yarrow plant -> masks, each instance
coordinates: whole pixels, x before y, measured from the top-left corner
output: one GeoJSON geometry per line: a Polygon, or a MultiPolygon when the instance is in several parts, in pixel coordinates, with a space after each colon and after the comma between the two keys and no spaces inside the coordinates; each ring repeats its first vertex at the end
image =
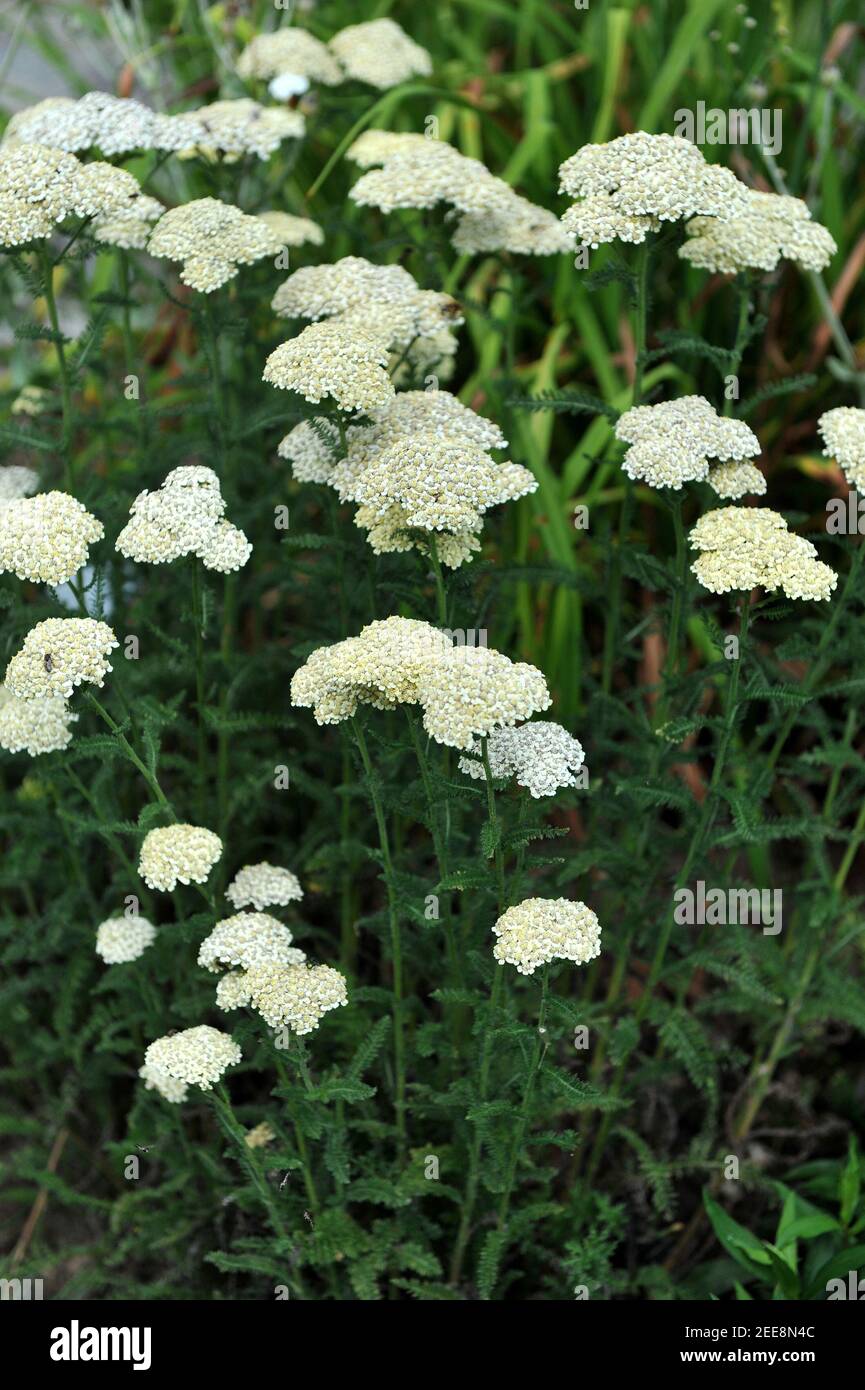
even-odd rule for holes
{"type": "Polygon", "coordinates": [[[865,1219],[859,1067],[865,1003],[859,927],[865,782],[855,699],[863,681],[865,373],[856,334],[865,209],[852,190],[861,149],[854,7],[806,1],[764,19],[698,6],[346,6],[287,5],[73,6],[103,91],[78,72],[80,43],[58,45],[50,5],[23,7],[6,39],[58,64],[56,83],[32,92],[25,60],[0,124],[0,271],[7,321],[0,346],[0,675],[0,951],[5,971],[3,1132],[10,1150],[8,1278],[44,1277],[47,1298],[182,1300],[185,1309],[250,1301],[823,1300],[832,1271],[854,1269],[865,1219]],[[729,144],[684,137],[681,117],[702,101],[728,120],[729,144]],[[783,114],[784,157],[759,122],[783,114]]]}

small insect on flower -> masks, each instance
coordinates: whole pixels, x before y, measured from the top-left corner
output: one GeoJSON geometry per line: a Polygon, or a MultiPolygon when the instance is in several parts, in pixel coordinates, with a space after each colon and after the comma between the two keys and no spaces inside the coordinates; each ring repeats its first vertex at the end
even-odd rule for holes
{"type": "Polygon", "coordinates": [[[113,669],[107,659],[109,653],[119,644],[111,628],[104,623],[92,619],[65,618],[43,620],[26,635],[22,648],[9,662],[6,673],[6,684],[9,691],[20,699],[45,698],[58,695],[68,699],[75,687],[84,682],[103,686],[105,675],[113,669]]]}

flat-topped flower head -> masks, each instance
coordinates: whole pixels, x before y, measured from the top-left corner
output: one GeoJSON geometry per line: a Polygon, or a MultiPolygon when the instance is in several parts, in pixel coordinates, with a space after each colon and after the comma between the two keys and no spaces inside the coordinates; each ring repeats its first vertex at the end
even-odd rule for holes
{"type": "Polygon", "coordinates": [[[66,748],[72,740],[71,724],[80,717],[71,711],[64,697],[56,696],[22,699],[14,695],[4,686],[0,686],[0,747],[10,753],[25,752],[32,757],[66,748]]]}
{"type": "Polygon", "coordinates": [[[219,836],[208,829],[186,823],[179,823],[150,830],[143,840],[139,858],[138,871],[150,889],[171,892],[179,884],[203,883],[222,854],[223,846],[219,836]]]}
{"type": "Polygon", "coordinates": [[[217,475],[212,469],[197,465],[182,465],[169,472],[159,490],[141,492],[130,507],[130,520],[117,537],[116,547],[120,553],[138,562],[158,564],[168,563],[187,555],[197,556],[207,568],[225,573],[241,568],[249,558],[253,547],[243,532],[224,519],[225,504],[217,475]]]}
{"type": "Polygon", "coordinates": [[[311,707],[318,724],[336,723],[355,715],[359,703],[367,703],[379,709],[389,709],[403,703],[409,704],[418,702],[420,684],[426,672],[452,649],[447,634],[424,622],[393,616],[372,623],[363,628],[359,636],[315,650],[291,680],[291,699],[294,706],[311,707]]]}
{"type": "Polygon", "coordinates": [[[73,154],[42,144],[11,143],[0,148],[0,245],[14,246],[49,237],[57,226],[70,217],[90,218],[116,214],[135,205],[141,196],[139,184],[130,173],[101,162],[82,164],[73,154]]]}
{"type": "Polygon", "coordinates": [[[121,98],[107,92],[92,91],[77,99],[61,97],[47,99],[14,115],[4,134],[4,144],[39,142],[71,153],[96,148],[109,158],[139,150],[178,151],[196,138],[196,127],[189,113],[171,116],[156,112],[133,98],[121,98]]]}
{"type": "Polygon", "coordinates": [[[138,959],[156,938],[156,929],[147,918],[136,914],[130,917],[123,916],[106,919],[98,926],[94,951],[108,964],[125,963],[138,959]]]}
{"type": "Polygon", "coordinates": [[[375,451],[367,465],[355,471],[353,465],[335,470],[333,480],[343,498],[365,504],[372,513],[383,516],[394,503],[401,508],[405,526],[429,532],[462,533],[479,530],[484,513],[493,506],[525,496],[537,489],[537,481],[529,470],[512,462],[497,463],[481,448],[452,436],[408,435],[375,451]]]}
{"type": "Polygon", "coordinates": [[[687,238],[677,253],[693,265],[715,273],[732,274],[749,270],[773,271],[781,259],[791,260],[802,269],[818,272],[826,268],[838,248],[828,229],[812,219],[808,205],[799,198],[747,189],[745,206],[728,218],[695,218],[686,225],[687,238]]]}
{"type": "Polygon", "coordinates": [[[56,696],[68,698],[80,683],[89,683],[101,687],[107,674],[113,669],[107,657],[119,644],[112,629],[103,622],[87,618],[53,618],[42,621],[29,631],[20,650],[10,661],[7,667],[5,680],[9,693],[22,699],[42,698],[56,696]]]}
{"type": "Polygon", "coordinates": [[[138,1073],[139,1078],[144,1081],[146,1090],[156,1090],[161,1097],[172,1104],[181,1104],[187,1100],[188,1088],[186,1084],[171,1077],[164,1071],[151,1065],[144,1064],[140,1067],[138,1073]]]}
{"type": "Polygon", "coordinates": [[[429,52],[413,41],[396,22],[387,17],[348,26],[339,32],[330,40],[329,47],[349,77],[382,90],[389,89],[414,76],[429,76],[432,71],[432,61],[429,52]]]}
{"type": "Polygon", "coordinates": [[[34,492],[38,486],[39,480],[38,474],[32,469],[24,465],[5,465],[0,468],[0,507],[12,500],[25,497],[34,492]]]}
{"type": "Polygon", "coordinates": [[[145,1053],[145,1067],[157,1075],[163,1074],[175,1081],[210,1091],[229,1068],[241,1061],[241,1049],[228,1034],[207,1025],[199,1025],[158,1039],[148,1046],[145,1053]]]}
{"type": "Polygon", "coordinates": [[[254,36],[239,57],[236,67],[237,74],[246,79],[268,80],[286,73],[307,78],[312,82],[330,86],[338,85],[345,79],[339,64],[326,45],[305,30],[292,26],[254,36]]]}
{"type": "Polygon", "coordinates": [[[593,247],[616,239],[638,243],[665,222],[700,216],[724,218],[733,216],[746,205],[747,190],[729,169],[707,164],[698,147],[683,137],[637,131],[605,143],[585,145],[559,167],[560,191],[580,200],[575,208],[565,214],[564,226],[593,247]]]}
{"type": "Polygon", "coordinates": [[[418,689],[425,729],[438,743],[468,751],[476,738],[489,735],[494,729],[519,723],[548,708],[552,702],[544,674],[531,664],[512,661],[503,654],[488,648],[451,646],[445,654],[428,668],[420,680],[418,689]]]}
{"type": "Polygon", "coordinates": [[[512,190],[503,180],[497,179],[480,161],[464,156],[447,142],[419,137],[419,142],[397,146],[379,145],[382,167],[369,169],[350,190],[349,198],[360,206],[373,206],[386,213],[401,208],[430,209],[440,202],[448,203],[463,213],[481,213],[503,206],[512,195],[512,190]]]}
{"type": "Polygon", "coordinates": [[[382,404],[394,395],[394,386],[387,372],[388,352],[380,337],[367,334],[355,325],[343,325],[338,321],[310,324],[300,334],[277,347],[267,358],[263,375],[264,380],[280,389],[292,390],[312,402],[317,403],[330,396],[342,410],[366,411],[382,404]]]}
{"type": "Polygon", "coordinates": [[[383,165],[391,158],[398,154],[418,153],[426,148],[428,137],[414,132],[396,132],[374,129],[370,129],[361,133],[346,152],[345,158],[364,169],[383,165]]]}
{"type": "Polygon", "coordinates": [[[266,223],[284,247],[295,247],[307,244],[321,245],[324,241],[324,233],[321,227],[311,219],[278,210],[269,210],[257,214],[260,220],[266,223]]]}
{"type": "Polygon", "coordinates": [[[265,1120],[246,1132],[244,1143],[250,1148],[255,1149],[265,1147],[276,1140],[277,1135],[271,1124],[265,1120]]]}
{"type": "Polygon", "coordinates": [[[198,956],[198,964],[215,973],[228,967],[240,967],[247,969],[255,965],[271,962],[298,964],[305,960],[305,953],[291,946],[292,935],[289,929],[277,919],[264,912],[240,912],[219,923],[202,941],[198,956]]]}
{"type": "Polygon", "coordinates": [[[823,454],[836,459],[851,487],[857,490],[865,490],[865,409],[854,407],[837,407],[822,414],[818,422],[818,428],[825,445],[823,454]]]}
{"type": "Polygon", "coordinates": [[[16,574],[19,578],[54,585],[66,583],[87,563],[90,545],[103,537],[103,525],[76,499],[64,492],[51,491],[8,501],[2,505],[2,523],[0,527],[0,573],[7,571],[16,574]]]}
{"type": "Polygon", "coordinates": [[[292,476],[297,482],[326,484],[330,482],[340,447],[340,436],[336,425],[326,417],[317,417],[313,420],[300,421],[281,441],[277,450],[279,457],[290,460],[292,476]]]}
{"type": "Polygon", "coordinates": [[[443,389],[430,390],[412,390],[400,392],[390,401],[370,413],[370,425],[349,426],[347,436],[349,445],[348,458],[355,462],[365,462],[385,446],[412,435],[436,436],[442,439],[452,436],[485,450],[504,448],[508,444],[498,425],[462,403],[456,396],[443,389]]]}
{"type": "Polygon", "coordinates": [[[217,1003],[224,1009],[229,1010],[249,1004],[273,1030],[284,1027],[300,1035],[315,1031],[326,1013],[347,1003],[347,990],[345,978],[338,970],[326,965],[270,963],[253,966],[247,971],[232,975],[230,988],[217,992],[217,1003]]]}
{"type": "Polygon", "coordinates": [[[89,229],[95,240],[125,250],[144,250],[155,223],[165,212],[164,206],[155,198],[142,195],[133,204],[95,217],[89,229]]]}
{"type": "Polygon", "coordinates": [[[512,964],[520,974],[530,975],[540,966],[559,959],[584,965],[601,953],[600,925],[596,914],[582,902],[560,898],[554,899],[530,898],[510,908],[499,917],[492,930],[498,939],[492,951],[499,964],[512,964]]]}
{"type": "Polygon", "coordinates": [[[729,507],[714,510],[702,515],[688,537],[691,548],[702,552],[690,567],[703,587],[714,593],[747,592],[759,587],[771,592],[781,589],[790,599],[828,600],[837,583],[837,575],[831,568],[818,560],[816,548],[804,538],[789,532],[784,517],[767,508],[729,507]]]}
{"type": "Polygon", "coordinates": [[[505,250],[513,254],[543,256],[567,253],[574,249],[575,240],[573,232],[552,212],[531,202],[520,195],[513,193],[500,204],[486,212],[472,212],[461,215],[452,237],[452,246],[461,254],[486,254],[505,250]]]}
{"type": "Polygon", "coordinates": [[[264,861],[241,868],[227,888],[225,895],[236,909],[252,907],[259,912],[269,906],[286,906],[303,898],[303,891],[297,876],[287,869],[264,861]]]}
{"type": "Polygon", "coordinates": [[[731,460],[725,462],[711,463],[706,481],[719,497],[725,500],[737,500],[748,494],[757,496],[766,494],[767,488],[766,478],[755,463],[745,460],[731,460]]]}
{"type": "Polygon", "coordinates": [[[180,278],[185,284],[204,293],[210,293],[235,276],[239,267],[278,253],[283,248],[280,239],[266,222],[242,212],[239,208],[214,198],[202,198],[171,209],[157,223],[148,241],[147,250],[155,257],[182,263],[180,278]]]}
{"type": "MultiPolygon", "coordinates": [[[[622,466],[628,476],[656,488],[668,487],[679,491],[685,482],[710,480],[710,461],[749,461],[760,452],[759,441],[744,421],[720,416],[704,397],[693,395],[653,405],[638,406],[622,413],[614,429],[618,438],[629,444],[622,466]]],[[[749,472],[745,480],[758,481],[749,472]]]]}
{"type": "MultiPolygon", "coordinates": [[[[558,789],[580,785],[576,775],[585,763],[582,745],[560,725],[551,721],[537,721],[520,726],[494,729],[489,737],[487,749],[490,770],[494,778],[506,779],[513,776],[518,785],[526,787],[534,798],[553,796],[558,789]]],[[[482,745],[476,740],[469,750],[472,756],[459,759],[459,770],[477,779],[485,779],[485,769],[482,759],[482,745]]]]}
{"type": "Polygon", "coordinates": [[[301,112],[284,106],[265,107],[248,98],[216,101],[189,113],[194,128],[190,142],[181,152],[182,157],[200,156],[232,163],[249,153],[262,160],[269,158],[285,139],[301,139],[305,132],[305,121],[301,112]]]}
{"type": "Polygon", "coordinates": [[[276,292],[271,305],[278,316],[291,318],[328,319],[359,326],[363,332],[380,337],[385,345],[391,347],[406,346],[418,337],[431,336],[443,329],[463,322],[460,306],[448,295],[419,288],[411,275],[400,265],[376,265],[360,257],[348,256],[335,263],[304,267],[293,273],[276,292]]]}

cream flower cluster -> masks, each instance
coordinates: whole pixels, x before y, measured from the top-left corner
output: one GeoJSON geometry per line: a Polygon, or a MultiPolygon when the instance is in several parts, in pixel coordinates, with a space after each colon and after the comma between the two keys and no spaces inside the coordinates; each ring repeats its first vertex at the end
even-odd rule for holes
{"type": "Polygon", "coordinates": [[[211,1090],[229,1068],[241,1061],[241,1048],[224,1032],[206,1025],[200,1025],[158,1039],[148,1046],[145,1053],[145,1066],[149,1071],[154,1084],[159,1088],[158,1076],[164,1075],[174,1081],[211,1090]]]}
{"type": "Polygon", "coordinates": [[[853,407],[838,407],[824,413],[819,419],[818,428],[825,445],[823,453],[836,459],[852,488],[865,491],[865,409],[853,407]]]}
{"type": "Polygon", "coordinates": [[[519,973],[530,976],[540,966],[559,959],[584,965],[601,953],[601,928],[596,914],[582,902],[561,898],[555,899],[530,898],[504,911],[492,928],[497,939],[493,949],[494,958],[501,964],[513,964],[519,973]]]}
{"type": "Polygon", "coordinates": [[[249,1148],[254,1149],[265,1147],[274,1141],[277,1137],[276,1132],[268,1121],[263,1121],[248,1131],[244,1141],[249,1148]]]}
{"type": "Polygon", "coordinates": [[[97,929],[95,951],[107,964],[130,962],[138,959],[156,938],[156,930],[146,917],[136,915],[129,917],[124,916],[105,919],[97,929]]]}
{"type": "Polygon", "coordinates": [[[219,837],[208,829],[184,823],[149,830],[144,839],[140,851],[138,870],[150,889],[170,892],[180,883],[203,883],[222,854],[223,845],[219,837]]]}
{"type": "Polygon", "coordinates": [[[131,519],[117,537],[116,550],[134,561],[156,564],[168,563],[187,555],[198,556],[207,568],[224,573],[241,569],[248,560],[253,549],[244,532],[224,519],[225,504],[217,474],[209,468],[196,465],[183,465],[171,471],[157,491],[140,493],[130,508],[131,519]]]}
{"type": "Polygon", "coordinates": [[[228,966],[248,969],[253,966],[274,962],[298,964],[305,960],[305,953],[291,946],[292,935],[289,929],[275,918],[263,912],[240,912],[219,923],[201,943],[197,964],[215,973],[228,966]]]}
{"type": "Polygon", "coordinates": [[[360,206],[374,206],[387,213],[400,208],[428,209],[444,201],[459,215],[453,239],[455,248],[464,253],[506,250],[519,254],[549,255],[572,250],[574,238],[553,214],[515,193],[505,181],[493,175],[482,162],[463,155],[448,143],[421,135],[370,130],[363,133],[348,150],[347,157],[367,170],[350,191],[349,197],[360,206]]]}
{"type": "Polygon", "coordinates": [[[0,503],[0,573],[8,571],[23,579],[57,586],[70,580],[87,562],[90,545],[103,537],[103,525],[76,499],[64,492],[51,491],[0,503]]]}
{"type": "Polygon", "coordinates": [[[339,85],[349,77],[381,89],[388,89],[415,75],[428,76],[432,70],[431,60],[427,51],[412,41],[397,23],[387,17],[350,26],[339,32],[326,45],[307,32],[294,26],[256,35],[240,55],[235,70],[243,78],[265,80],[289,76],[331,86],[339,85]]]}
{"type": "Polygon", "coordinates": [[[63,696],[40,697],[24,699],[15,696],[4,686],[0,686],[0,747],[11,753],[24,751],[32,757],[66,748],[72,740],[71,724],[77,721],[79,716],[71,711],[63,696]]]}
{"type": "Polygon", "coordinates": [[[348,256],[335,263],[304,267],[293,273],[274,295],[272,306],[277,316],[289,318],[327,319],[358,324],[366,332],[381,335],[384,345],[391,348],[404,347],[419,337],[430,337],[444,329],[464,322],[460,306],[449,295],[432,291],[420,290],[411,274],[399,265],[376,265],[360,257],[348,256]]]}
{"type": "Polygon", "coordinates": [[[691,569],[703,587],[714,593],[726,593],[734,590],[749,592],[758,586],[772,592],[780,588],[790,599],[828,600],[837,583],[837,576],[831,568],[818,560],[815,547],[804,538],[789,532],[784,517],[767,508],[730,507],[717,509],[704,514],[689,534],[690,547],[701,552],[691,569]]]}
{"type": "Polygon", "coordinates": [[[267,358],[262,379],[278,388],[294,391],[313,404],[331,396],[341,409],[366,412],[382,404],[394,395],[394,386],[387,372],[388,354],[380,337],[369,334],[354,324],[344,324],[338,321],[311,324],[295,337],[279,345],[267,358]]]}
{"type": "Polygon", "coordinates": [[[199,155],[212,160],[220,158],[227,163],[234,162],[251,153],[263,161],[270,157],[285,139],[301,139],[305,132],[305,121],[301,112],[284,106],[265,107],[248,98],[216,101],[189,114],[192,139],[178,152],[183,159],[199,155]]]}
{"type": "Polygon", "coordinates": [[[296,425],[280,442],[277,452],[280,457],[290,461],[292,476],[300,483],[329,483],[335,467],[337,453],[340,443],[339,431],[334,423],[325,417],[316,417],[315,420],[305,420],[296,425]]]}
{"type": "Polygon", "coordinates": [[[543,673],[531,664],[511,661],[506,655],[489,648],[450,646],[445,654],[426,669],[418,684],[418,698],[423,710],[423,724],[428,733],[439,743],[464,750],[470,749],[475,738],[490,735],[494,729],[519,723],[548,708],[553,703],[543,673]]]}
{"type": "MultiPolygon", "coordinates": [[[[12,403],[10,410],[13,415],[22,415],[30,417],[36,417],[42,414],[50,403],[51,393],[44,388],[36,385],[25,385],[12,403]]],[[[0,499],[4,496],[1,484],[0,486],[0,499]]]]}
{"type": "Polygon", "coordinates": [[[743,469],[726,469],[718,479],[718,489],[723,488],[722,496],[741,496],[744,490],[765,491],[765,481],[751,461],[760,451],[759,440],[743,421],[720,416],[704,397],[693,395],[654,405],[641,405],[626,411],[619,417],[615,429],[616,436],[631,446],[626,453],[622,465],[628,477],[646,482],[650,487],[680,489],[686,482],[707,480],[714,487],[710,460],[748,465],[743,469]]]}
{"type": "Polygon", "coordinates": [[[323,245],[324,233],[321,227],[311,219],[284,212],[280,210],[267,210],[256,215],[264,222],[278,238],[281,244],[286,247],[295,247],[310,243],[316,245],[323,245]]]}
{"type": "Polygon", "coordinates": [[[236,207],[214,198],[201,198],[171,209],[158,221],[148,241],[147,249],[154,257],[183,263],[179,278],[192,288],[209,294],[234,277],[241,265],[249,265],[264,257],[277,254],[282,248],[281,240],[268,224],[255,216],[249,216],[236,207]]]}
{"type": "Polygon", "coordinates": [[[0,506],[9,501],[24,497],[34,492],[39,483],[38,474],[32,469],[24,465],[5,465],[0,468],[0,506]]]}
{"type": "Polygon", "coordinates": [[[237,910],[252,906],[258,912],[269,906],[286,906],[303,898],[303,891],[297,876],[287,869],[263,861],[242,868],[226,889],[225,895],[237,910]]]}
{"type": "Polygon", "coordinates": [[[387,17],[345,27],[330,40],[329,48],[340,63],[348,77],[383,90],[389,89],[414,76],[429,76],[432,71],[432,61],[429,53],[409,37],[397,23],[387,17]]]}
{"type": "Polygon", "coordinates": [[[126,250],[144,250],[155,223],[165,212],[164,206],[155,198],[143,194],[131,205],[101,215],[94,219],[90,229],[93,236],[99,242],[126,250]]]}
{"type": "Polygon", "coordinates": [[[146,1090],[156,1090],[166,1101],[176,1104],[181,1104],[186,1101],[188,1090],[186,1084],[171,1077],[164,1071],[151,1065],[144,1064],[140,1067],[138,1073],[139,1078],[144,1081],[146,1090]]]}
{"type": "MultiPolygon", "coordinates": [[[[495,728],[489,736],[487,752],[491,772],[494,779],[506,779],[513,776],[517,784],[526,788],[534,798],[553,796],[558,789],[579,785],[575,775],[584,764],[585,759],[582,745],[560,725],[551,721],[537,721],[517,727],[495,728]]],[[[472,756],[459,758],[459,770],[475,778],[485,780],[485,768],[481,759],[482,744],[474,740],[469,751],[472,756]]]]}
{"type": "Polygon", "coordinates": [[[825,227],[813,220],[807,204],[800,199],[747,189],[745,206],[729,218],[695,218],[686,225],[687,239],[679,249],[678,255],[693,265],[715,273],[732,274],[751,269],[773,271],[781,259],[791,260],[805,270],[821,271],[828,265],[838,246],[825,227]]]}
{"type": "Polygon", "coordinates": [[[73,154],[49,146],[13,144],[0,149],[0,245],[15,246],[50,236],[57,225],[73,215],[83,218],[110,216],[136,208],[141,199],[139,184],[130,173],[102,162],[80,163],[73,154]]]}
{"type": "Polygon", "coordinates": [[[77,99],[61,97],[49,98],[15,114],[4,132],[4,145],[35,142],[73,153],[97,147],[107,158],[128,154],[136,150],[177,151],[191,144],[202,133],[189,113],[172,116],[159,114],[133,98],[121,98],[107,92],[92,91],[77,99]]]}
{"type": "Polygon", "coordinates": [[[419,685],[427,669],[444,658],[451,648],[446,635],[425,622],[394,616],[368,624],[358,636],[315,650],[294,676],[291,683],[291,701],[294,706],[311,707],[318,724],[336,723],[354,716],[359,703],[366,703],[380,709],[390,709],[401,703],[416,703],[419,698],[419,685]]]}
{"type": "Polygon", "coordinates": [[[315,1031],[326,1013],[347,1003],[346,979],[334,968],[326,965],[270,963],[255,965],[247,971],[234,972],[226,978],[231,986],[217,991],[217,1003],[227,1011],[249,1004],[273,1030],[285,1026],[299,1035],[315,1031]]]}
{"type": "Polygon", "coordinates": [[[564,215],[563,225],[592,248],[615,239],[638,244],[664,223],[697,216],[729,218],[745,207],[747,190],[729,169],[707,164],[698,147],[683,137],[637,131],[603,144],[585,145],[559,167],[560,191],[580,200],[564,215]]]}
{"type": "Polygon", "coordinates": [[[113,670],[107,657],[119,644],[112,629],[103,622],[87,618],[53,618],[42,621],[29,631],[20,650],[8,663],[5,679],[10,694],[24,700],[59,696],[68,698],[79,684],[84,682],[102,686],[107,673],[113,670]]]}

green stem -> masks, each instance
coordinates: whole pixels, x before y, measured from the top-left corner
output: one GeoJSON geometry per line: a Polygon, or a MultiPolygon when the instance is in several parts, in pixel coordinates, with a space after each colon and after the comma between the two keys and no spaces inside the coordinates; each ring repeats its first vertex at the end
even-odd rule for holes
{"type": "Polygon", "coordinates": [[[127,757],[141,773],[160,806],[173,821],[177,820],[171,804],[155,776],[137,754],[120,727],[92,693],[85,692],[85,698],[99,715],[118,740],[127,757]]]}
{"type": "Polygon", "coordinates": [[[442,628],[447,628],[448,624],[447,609],[447,595],[443,571],[438,551],[435,534],[431,532],[429,536],[429,552],[436,584],[437,610],[437,621],[442,628]]]}
{"type": "MultiPolygon", "coordinates": [[[[435,797],[428,760],[415,714],[409,705],[404,705],[406,717],[427,800],[431,831],[441,883],[445,882],[448,876],[448,861],[447,848],[442,832],[441,819],[435,797]]],[[[450,971],[453,982],[460,986],[464,984],[463,976],[450,908],[450,893],[447,889],[447,903],[441,916],[445,933],[450,971]]]]}
{"type": "Polygon", "coordinates": [[[505,1227],[516,1177],[517,1166],[524,1144],[529,1122],[531,1101],[547,1044],[545,1027],[549,993],[549,966],[545,964],[542,971],[541,996],[535,1045],[527,1074],[520,1114],[507,1165],[505,1183],[498,1208],[498,1221],[500,1226],[505,1227]]]}
{"type": "Polygon", "coordinates": [[[391,941],[393,984],[393,1021],[396,1123],[401,1147],[406,1143],[404,1026],[403,1019],[403,981],[401,933],[397,904],[397,891],[386,819],[362,724],[355,716],[351,722],[364,769],[377,826],[388,899],[388,911],[391,941]]]}
{"type": "Polygon", "coordinates": [[[201,561],[196,557],[192,557],[191,563],[192,583],[192,604],[194,635],[194,657],[197,723],[197,753],[198,757],[197,772],[197,787],[199,814],[204,817],[205,793],[207,777],[207,739],[204,719],[205,703],[203,637],[204,616],[203,611],[201,573],[201,561]]]}
{"type": "Polygon", "coordinates": [[[54,264],[49,254],[47,242],[42,242],[39,253],[42,269],[46,303],[54,339],[54,343],[61,383],[62,405],[62,426],[60,450],[63,462],[66,487],[71,492],[74,482],[71,451],[74,424],[71,380],[63,337],[61,333],[53,283],[54,264]]]}

